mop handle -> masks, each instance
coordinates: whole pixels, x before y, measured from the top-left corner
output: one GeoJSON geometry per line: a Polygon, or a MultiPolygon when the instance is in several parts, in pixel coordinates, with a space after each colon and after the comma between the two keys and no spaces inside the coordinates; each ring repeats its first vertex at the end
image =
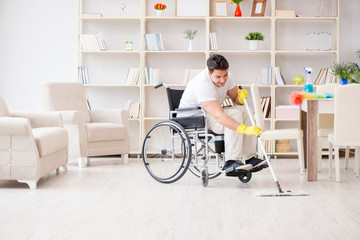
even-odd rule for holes
{"type": "MultiPolygon", "coordinates": [[[[276,177],[271,165],[268,157],[261,140],[260,136],[257,137],[260,138],[260,141],[258,141],[260,148],[264,155],[268,164],[270,170],[273,178],[278,187],[279,191],[282,191],[279,185],[276,177]]],[[[251,124],[254,126],[256,126],[255,122],[252,115],[248,105],[247,99],[245,97],[244,99],[243,98],[244,102],[246,108],[251,121],[251,124]]]]}

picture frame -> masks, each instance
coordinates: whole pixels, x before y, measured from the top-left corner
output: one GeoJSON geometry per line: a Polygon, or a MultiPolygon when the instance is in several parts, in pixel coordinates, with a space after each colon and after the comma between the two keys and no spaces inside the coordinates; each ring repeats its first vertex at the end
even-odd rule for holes
{"type": "Polygon", "coordinates": [[[226,1],[214,1],[214,16],[217,17],[226,17],[227,15],[227,8],[226,1]]]}
{"type": "Polygon", "coordinates": [[[253,4],[251,16],[258,17],[264,16],[266,4],[266,0],[253,0],[253,4]]]}
{"type": "Polygon", "coordinates": [[[204,17],[206,16],[207,2],[206,0],[195,0],[197,1],[191,0],[176,0],[175,5],[175,15],[178,17],[204,17]]]}

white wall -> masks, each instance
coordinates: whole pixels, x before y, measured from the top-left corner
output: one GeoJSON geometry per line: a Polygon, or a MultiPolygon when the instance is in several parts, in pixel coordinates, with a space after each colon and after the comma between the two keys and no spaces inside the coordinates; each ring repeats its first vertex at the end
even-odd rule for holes
{"type": "Polygon", "coordinates": [[[0,0],[0,95],[5,99],[10,110],[42,110],[42,82],[51,81],[77,81],[77,24],[78,4],[78,0],[0,0]]]}
{"type": "MultiPolygon", "coordinates": [[[[77,81],[77,22],[78,0],[0,0],[0,96],[4,97],[10,109],[17,110],[42,110],[42,105],[42,82],[49,81],[77,81]]],[[[355,52],[360,48],[360,31],[356,25],[360,22],[358,11],[360,4],[360,0],[341,0],[340,9],[340,61],[348,60],[360,62],[355,52]]]]}

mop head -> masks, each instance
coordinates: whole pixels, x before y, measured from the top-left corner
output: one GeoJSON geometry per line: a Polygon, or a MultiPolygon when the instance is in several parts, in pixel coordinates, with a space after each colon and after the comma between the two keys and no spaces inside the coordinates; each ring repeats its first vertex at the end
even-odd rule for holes
{"type": "Polygon", "coordinates": [[[290,196],[309,196],[311,195],[307,193],[302,191],[293,192],[289,190],[285,190],[287,191],[279,192],[270,192],[256,193],[255,196],[260,197],[273,197],[290,196]]]}

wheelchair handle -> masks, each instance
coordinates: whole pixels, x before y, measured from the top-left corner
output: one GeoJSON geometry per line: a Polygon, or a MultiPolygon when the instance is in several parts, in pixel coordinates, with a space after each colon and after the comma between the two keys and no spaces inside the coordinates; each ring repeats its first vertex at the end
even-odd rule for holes
{"type": "Polygon", "coordinates": [[[167,89],[168,87],[165,83],[161,83],[154,86],[155,90],[156,89],[160,87],[165,86],[167,89]]]}

